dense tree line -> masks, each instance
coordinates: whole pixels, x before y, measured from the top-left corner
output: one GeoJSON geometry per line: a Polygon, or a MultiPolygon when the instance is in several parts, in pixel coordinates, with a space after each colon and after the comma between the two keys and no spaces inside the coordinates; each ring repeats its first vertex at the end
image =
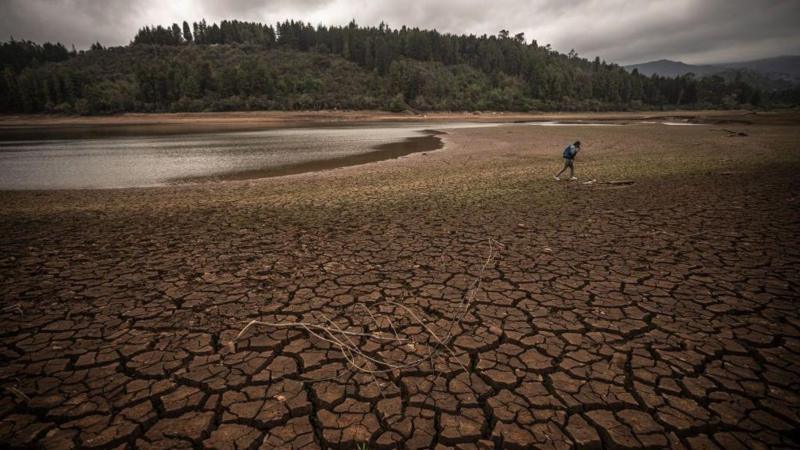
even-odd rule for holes
{"type": "Polygon", "coordinates": [[[98,43],[86,52],[69,52],[60,44],[39,45],[22,40],[2,44],[3,75],[0,79],[0,108],[4,111],[79,113],[83,114],[128,111],[189,111],[210,110],[366,108],[436,110],[586,110],[677,107],[731,107],[796,101],[797,92],[763,92],[743,77],[647,77],[597,59],[589,61],[572,52],[562,54],[504,30],[495,36],[453,35],[415,28],[359,27],[355,23],[336,27],[316,26],[292,20],[270,25],[233,20],[209,25],[206,21],[140,28],[129,47],[106,48],[98,43]]]}
{"type": "Polygon", "coordinates": [[[139,30],[134,38],[132,45],[178,45],[188,43],[193,43],[201,45],[220,44],[250,44],[270,47],[276,43],[276,34],[273,26],[256,23],[224,20],[219,24],[208,25],[205,20],[193,23],[191,27],[188,22],[184,21],[181,27],[176,22],[170,27],[157,26],[153,27],[145,27],[139,30]]]}
{"type": "Polygon", "coordinates": [[[17,71],[31,65],[36,65],[47,62],[55,62],[67,60],[72,54],[60,43],[55,44],[47,43],[40,45],[30,41],[19,41],[11,39],[11,41],[0,43],[0,70],[7,68],[17,71]]]}

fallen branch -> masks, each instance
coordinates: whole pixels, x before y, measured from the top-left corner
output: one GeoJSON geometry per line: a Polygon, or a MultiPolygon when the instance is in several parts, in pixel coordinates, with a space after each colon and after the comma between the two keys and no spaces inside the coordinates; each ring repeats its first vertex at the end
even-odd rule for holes
{"type": "Polygon", "coordinates": [[[407,317],[410,326],[420,326],[429,337],[427,346],[428,354],[409,361],[400,361],[379,355],[371,355],[362,350],[361,340],[375,340],[398,349],[404,345],[416,352],[417,342],[413,336],[403,337],[400,332],[395,319],[384,313],[375,314],[367,305],[356,304],[367,312],[370,322],[365,326],[368,330],[371,324],[377,331],[354,331],[344,328],[322,313],[320,319],[322,323],[300,322],[273,322],[252,320],[235,336],[231,343],[235,350],[235,344],[250,328],[257,326],[300,329],[317,339],[331,345],[339,351],[347,362],[347,366],[353,370],[371,375],[377,384],[375,375],[419,366],[429,361],[435,371],[435,358],[444,352],[454,359],[461,369],[469,372],[450,345],[456,325],[460,326],[480,290],[487,267],[496,259],[498,252],[497,248],[504,245],[490,238],[488,255],[482,265],[477,277],[470,286],[466,295],[458,304],[455,316],[451,318],[445,334],[440,337],[423,317],[405,304],[389,299],[376,305],[390,305],[399,317],[407,317]],[[393,334],[381,331],[381,322],[383,318],[393,334]]]}

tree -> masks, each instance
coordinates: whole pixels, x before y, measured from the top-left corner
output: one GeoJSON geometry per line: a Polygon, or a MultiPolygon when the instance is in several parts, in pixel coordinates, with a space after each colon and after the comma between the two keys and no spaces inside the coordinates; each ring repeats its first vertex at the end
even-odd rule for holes
{"type": "Polygon", "coordinates": [[[171,28],[172,34],[172,43],[175,45],[182,43],[182,35],[181,28],[179,27],[177,23],[173,23],[171,28]]]}
{"type": "Polygon", "coordinates": [[[188,22],[184,21],[183,24],[183,39],[187,42],[192,42],[193,40],[192,33],[189,26],[188,22]]]}
{"type": "Polygon", "coordinates": [[[383,36],[378,36],[374,42],[374,61],[375,68],[380,75],[384,75],[386,74],[393,59],[391,49],[383,36]]]}
{"type": "Polygon", "coordinates": [[[204,60],[195,70],[192,75],[193,78],[196,85],[196,90],[194,94],[199,97],[204,95],[212,88],[212,73],[210,63],[204,60]]]}

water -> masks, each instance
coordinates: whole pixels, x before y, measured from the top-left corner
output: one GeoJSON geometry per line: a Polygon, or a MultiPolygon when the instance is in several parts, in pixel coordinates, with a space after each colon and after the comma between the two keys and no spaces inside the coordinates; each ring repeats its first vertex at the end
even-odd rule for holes
{"type": "MultiPolygon", "coordinates": [[[[196,180],[217,176],[224,178],[240,173],[258,174],[258,170],[299,167],[321,161],[340,161],[347,165],[348,158],[372,154],[381,155],[379,150],[387,144],[408,141],[411,147],[399,152],[396,147],[386,157],[394,157],[415,151],[415,137],[426,136],[424,129],[432,128],[433,124],[384,124],[371,126],[362,126],[278,129],[261,131],[140,137],[108,137],[100,139],[36,140],[0,142],[0,190],[114,188],[160,186],[187,180],[196,180]]],[[[453,124],[437,124],[437,128],[451,128],[463,125],[453,124]]],[[[360,158],[353,161],[364,162],[369,159],[360,158]]],[[[423,150],[431,150],[430,144],[423,150]]]]}

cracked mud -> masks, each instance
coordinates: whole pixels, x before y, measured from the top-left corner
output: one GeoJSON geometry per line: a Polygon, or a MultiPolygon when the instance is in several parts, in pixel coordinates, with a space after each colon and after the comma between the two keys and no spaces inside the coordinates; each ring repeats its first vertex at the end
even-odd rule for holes
{"type": "Polygon", "coordinates": [[[800,445],[800,237],[798,126],[758,123],[735,130],[748,135],[734,140],[712,126],[675,129],[654,125],[585,129],[513,126],[455,130],[444,136],[445,150],[368,165],[282,178],[140,190],[0,193],[0,447],[59,449],[78,448],[351,449],[362,443],[372,449],[607,448],[795,448],[800,445]],[[366,354],[408,361],[425,355],[434,344],[422,328],[385,303],[391,299],[419,312],[437,334],[443,336],[485,261],[489,237],[504,245],[486,270],[468,314],[452,328],[455,357],[444,355],[416,366],[373,376],[349,369],[341,351],[299,329],[251,328],[236,343],[232,340],[249,321],[320,321],[323,314],[344,327],[364,331],[371,326],[359,303],[396,318],[399,334],[415,338],[413,346],[355,338],[366,354]],[[576,165],[579,176],[600,181],[591,185],[552,181],[561,145],[578,133],[587,146],[576,165]],[[631,185],[600,183],[631,179],[631,185]]]}

